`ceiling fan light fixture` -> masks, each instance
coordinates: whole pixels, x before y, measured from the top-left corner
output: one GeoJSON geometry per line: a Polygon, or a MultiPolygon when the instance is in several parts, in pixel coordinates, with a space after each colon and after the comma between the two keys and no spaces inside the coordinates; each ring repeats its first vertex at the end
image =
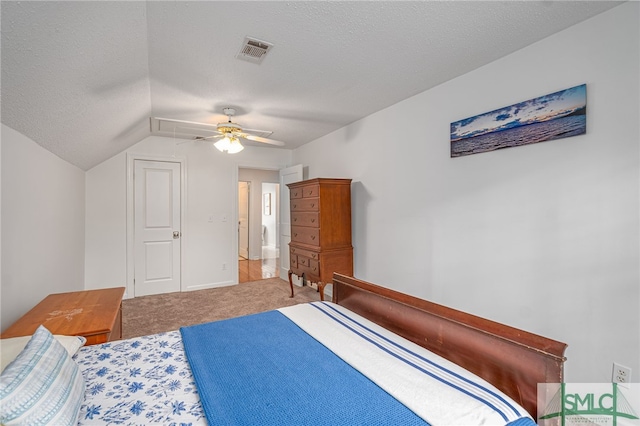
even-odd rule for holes
{"type": "Polygon", "coordinates": [[[229,154],[234,154],[239,152],[243,150],[245,148],[244,147],[237,138],[232,138],[231,140],[229,149],[227,150],[229,154]]]}
{"type": "Polygon", "coordinates": [[[230,154],[234,154],[243,151],[244,147],[237,138],[232,136],[226,135],[224,137],[214,144],[215,148],[222,152],[226,152],[230,154]]]}

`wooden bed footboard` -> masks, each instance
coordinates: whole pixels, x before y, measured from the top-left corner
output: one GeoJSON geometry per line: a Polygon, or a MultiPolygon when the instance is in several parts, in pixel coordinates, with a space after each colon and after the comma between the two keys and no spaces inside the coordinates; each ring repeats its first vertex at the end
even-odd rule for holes
{"type": "Polygon", "coordinates": [[[488,381],[521,405],[536,419],[537,415],[537,383],[559,383],[563,381],[563,367],[566,344],[460,311],[430,302],[351,277],[335,273],[333,277],[333,302],[343,306],[395,333],[461,366],[488,381]]]}

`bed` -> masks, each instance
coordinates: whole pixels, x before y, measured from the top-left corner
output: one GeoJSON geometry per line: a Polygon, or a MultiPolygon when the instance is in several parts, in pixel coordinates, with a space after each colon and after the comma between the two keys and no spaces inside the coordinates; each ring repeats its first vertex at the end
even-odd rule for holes
{"type": "Polygon", "coordinates": [[[351,277],[335,274],[333,280],[333,302],[315,302],[249,316],[188,327],[175,331],[81,348],[73,358],[82,376],[85,395],[79,403],[79,424],[160,424],[165,425],[250,424],[474,424],[533,425],[536,417],[537,383],[562,383],[565,344],[413,297],[351,277]]]}

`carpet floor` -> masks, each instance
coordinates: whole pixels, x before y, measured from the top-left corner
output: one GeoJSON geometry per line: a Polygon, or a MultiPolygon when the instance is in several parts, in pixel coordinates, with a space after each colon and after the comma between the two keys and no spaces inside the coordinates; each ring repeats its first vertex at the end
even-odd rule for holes
{"type": "Polygon", "coordinates": [[[288,282],[279,278],[272,278],[230,286],[193,291],[152,295],[122,300],[122,339],[175,330],[185,326],[251,314],[307,302],[321,300],[315,288],[294,286],[294,298],[290,298],[290,288],[288,282]]]}

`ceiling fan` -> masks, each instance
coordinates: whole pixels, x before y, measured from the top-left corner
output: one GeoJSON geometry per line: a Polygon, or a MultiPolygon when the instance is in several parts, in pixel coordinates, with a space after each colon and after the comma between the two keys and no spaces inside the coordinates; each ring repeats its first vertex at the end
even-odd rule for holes
{"type": "Polygon", "coordinates": [[[159,118],[153,117],[151,121],[155,120],[160,123],[164,122],[178,124],[180,128],[214,133],[212,136],[196,136],[194,140],[201,140],[220,139],[213,144],[218,150],[232,154],[242,151],[245,147],[240,143],[240,139],[244,139],[257,142],[280,146],[285,146],[284,142],[271,139],[257,135],[258,134],[265,134],[269,135],[273,132],[263,130],[249,129],[244,128],[236,123],[232,122],[232,118],[237,111],[233,108],[224,108],[223,112],[228,118],[227,122],[218,123],[218,125],[173,119],[159,118]],[[198,126],[197,129],[188,126],[198,126]]]}

